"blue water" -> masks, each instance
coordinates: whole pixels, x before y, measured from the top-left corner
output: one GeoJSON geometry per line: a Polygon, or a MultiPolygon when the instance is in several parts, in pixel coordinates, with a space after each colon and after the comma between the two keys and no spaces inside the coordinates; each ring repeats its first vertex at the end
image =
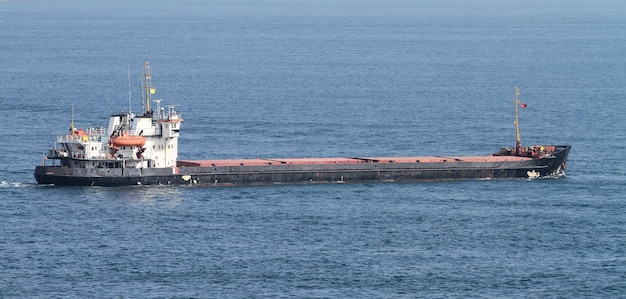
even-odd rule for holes
{"type": "Polygon", "coordinates": [[[355,1],[104,1],[0,1],[0,104],[4,128],[0,133],[0,297],[127,297],[131,298],[346,297],[622,297],[626,290],[626,161],[626,119],[623,115],[626,91],[626,5],[617,0],[589,1],[355,1]],[[177,105],[185,120],[180,141],[181,159],[280,157],[380,156],[486,154],[514,144],[513,105],[515,85],[528,107],[519,113],[523,144],[572,144],[567,176],[559,179],[390,184],[347,184],[221,188],[164,187],[104,188],[36,187],[32,172],[56,137],[68,130],[74,104],[76,127],[105,126],[109,115],[129,108],[127,67],[131,70],[132,111],[140,111],[138,82],[145,58],[150,60],[158,98],[177,105]]]}

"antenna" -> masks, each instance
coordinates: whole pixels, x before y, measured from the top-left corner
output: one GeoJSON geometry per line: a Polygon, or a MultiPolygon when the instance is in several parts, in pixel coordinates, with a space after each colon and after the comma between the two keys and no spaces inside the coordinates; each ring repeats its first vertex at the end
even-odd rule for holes
{"type": "Polygon", "coordinates": [[[160,102],[163,100],[154,100],[152,101],[157,103],[157,119],[159,120],[163,118],[163,116],[161,111],[160,102]]]}
{"type": "Polygon", "coordinates": [[[518,109],[519,103],[518,97],[520,93],[519,89],[516,85],[515,90],[515,122],[514,122],[516,130],[516,154],[520,154],[522,146],[519,128],[519,126],[518,109]]]}
{"type": "Polygon", "coordinates": [[[70,135],[74,135],[75,133],[74,116],[74,103],[72,103],[71,110],[71,118],[70,131],[70,135]]]}
{"type": "MultiPolygon", "coordinates": [[[[140,79],[139,82],[139,92],[141,96],[141,105],[143,111],[145,108],[145,96],[143,91],[144,89],[144,84],[143,80],[140,79]]],[[[143,77],[143,74],[142,75],[143,77]]]]}
{"type": "Polygon", "coordinates": [[[132,106],[132,99],[131,86],[130,69],[129,64],[128,67],[128,88],[129,106],[129,110],[128,112],[130,116],[131,112],[132,106]]]}

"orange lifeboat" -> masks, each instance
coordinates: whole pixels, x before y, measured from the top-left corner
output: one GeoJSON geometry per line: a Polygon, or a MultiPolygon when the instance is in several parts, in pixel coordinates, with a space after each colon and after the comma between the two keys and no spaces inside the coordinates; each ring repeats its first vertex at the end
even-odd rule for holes
{"type": "Polygon", "coordinates": [[[146,142],[146,138],[142,136],[136,136],[124,134],[123,135],[112,138],[111,141],[112,145],[117,147],[128,146],[137,146],[142,147],[144,146],[146,142]]]}

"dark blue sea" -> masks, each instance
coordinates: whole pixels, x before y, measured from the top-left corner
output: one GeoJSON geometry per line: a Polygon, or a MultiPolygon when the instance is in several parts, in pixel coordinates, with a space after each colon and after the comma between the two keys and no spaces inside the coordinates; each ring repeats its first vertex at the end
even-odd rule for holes
{"type": "Polygon", "coordinates": [[[0,212],[0,298],[440,298],[445,297],[622,298],[626,292],[626,6],[621,0],[582,1],[398,0],[274,0],[90,1],[68,0],[28,1],[0,1],[0,212]],[[522,144],[572,144],[566,176],[552,179],[423,183],[340,184],[217,188],[179,187],[86,188],[37,186],[32,173],[57,136],[68,131],[73,111],[76,127],[107,126],[109,115],[125,110],[140,111],[139,77],[146,59],[151,63],[157,98],[176,106],[184,118],[179,159],[444,155],[484,155],[515,144],[514,112],[515,86],[527,108],[520,111],[522,144]]]}

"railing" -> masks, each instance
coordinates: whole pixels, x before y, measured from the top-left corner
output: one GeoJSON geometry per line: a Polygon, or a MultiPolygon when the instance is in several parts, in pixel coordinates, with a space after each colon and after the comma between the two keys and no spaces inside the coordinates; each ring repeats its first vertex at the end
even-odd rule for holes
{"type": "Polygon", "coordinates": [[[78,130],[73,134],[57,135],[57,142],[65,142],[69,141],[74,142],[80,142],[78,141],[85,142],[90,141],[101,142],[104,138],[108,138],[106,128],[101,127],[99,128],[89,128],[85,131],[83,130],[78,130]]]}

